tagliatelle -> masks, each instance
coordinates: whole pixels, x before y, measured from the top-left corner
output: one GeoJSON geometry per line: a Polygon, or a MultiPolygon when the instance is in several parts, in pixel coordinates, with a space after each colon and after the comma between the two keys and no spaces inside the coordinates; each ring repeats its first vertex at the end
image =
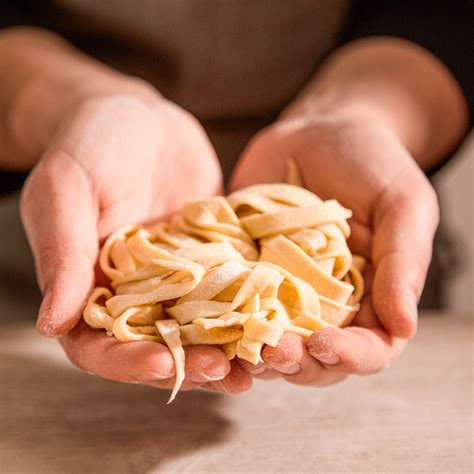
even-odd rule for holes
{"type": "Polygon", "coordinates": [[[285,331],[306,338],[318,329],[328,326],[347,326],[352,321],[363,293],[362,271],[364,260],[351,254],[346,242],[350,232],[347,220],[352,214],[335,200],[323,201],[307,190],[290,184],[263,184],[242,189],[228,196],[188,203],[167,223],[161,223],[147,229],[134,227],[119,230],[111,235],[101,250],[100,266],[111,282],[110,288],[96,288],[91,295],[84,312],[84,320],[93,328],[102,328],[122,341],[154,341],[167,344],[176,364],[176,379],[170,401],[174,398],[184,378],[185,353],[183,346],[199,344],[219,345],[229,358],[239,357],[253,363],[261,362],[261,351],[264,345],[276,346],[285,331]]]}
{"type": "Polygon", "coordinates": [[[175,363],[176,370],[175,379],[176,381],[168,403],[170,403],[175,397],[185,377],[185,352],[184,352],[180,335],[180,330],[179,323],[172,319],[168,320],[156,321],[155,325],[157,330],[164,340],[171,352],[175,363]]]}

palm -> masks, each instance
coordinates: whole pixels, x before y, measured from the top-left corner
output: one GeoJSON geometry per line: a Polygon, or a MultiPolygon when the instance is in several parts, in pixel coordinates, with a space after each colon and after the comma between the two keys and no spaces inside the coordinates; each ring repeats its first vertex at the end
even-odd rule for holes
{"type": "Polygon", "coordinates": [[[401,172],[406,167],[412,167],[412,159],[402,147],[383,127],[376,126],[372,123],[349,124],[324,121],[316,121],[312,123],[278,124],[257,137],[244,152],[233,178],[233,186],[240,187],[257,182],[285,181],[287,170],[287,161],[290,157],[296,161],[307,187],[324,199],[335,198],[353,211],[355,219],[369,227],[380,195],[401,172]]]}
{"type": "MultiPolygon", "coordinates": [[[[306,186],[323,199],[334,198],[353,211],[351,222],[352,235],[348,243],[352,251],[367,258],[373,264],[365,274],[367,292],[353,327],[345,331],[335,331],[333,344],[334,348],[349,344],[349,332],[361,335],[372,343],[372,357],[367,366],[374,370],[382,367],[397,355],[404,343],[392,336],[406,337],[413,335],[416,327],[414,301],[409,301],[410,291],[414,298],[420,294],[430,256],[432,235],[436,225],[436,206],[432,204],[432,195],[424,177],[406,150],[388,129],[369,118],[356,120],[296,120],[277,123],[257,136],[244,152],[232,180],[232,187],[236,188],[260,182],[276,182],[285,180],[289,157],[296,161],[306,186]]],[[[328,338],[316,333],[308,344],[323,346],[318,349],[328,351],[328,338]]],[[[354,352],[345,354],[354,364],[362,355],[354,352]]]]}
{"type": "Polygon", "coordinates": [[[122,103],[118,101],[105,107],[102,103],[86,106],[72,119],[59,138],[60,147],[69,147],[68,153],[78,162],[85,171],[95,192],[94,198],[100,211],[98,222],[99,235],[103,237],[119,227],[133,223],[160,219],[178,208],[184,200],[195,199],[219,192],[221,188],[221,174],[214,151],[205,134],[195,119],[174,105],[165,103],[153,109],[137,104],[122,103]]]}

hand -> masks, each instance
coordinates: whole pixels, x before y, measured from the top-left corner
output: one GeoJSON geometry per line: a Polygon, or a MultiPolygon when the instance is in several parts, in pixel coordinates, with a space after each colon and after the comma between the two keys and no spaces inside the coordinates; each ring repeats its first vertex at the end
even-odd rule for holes
{"type": "Polygon", "coordinates": [[[435,192],[413,159],[392,131],[371,115],[365,114],[352,115],[335,113],[322,116],[288,118],[275,123],[254,138],[241,157],[231,182],[232,189],[264,182],[281,182],[285,180],[287,159],[291,158],[296,161],[306,186],[323,199],[335,198],[343,205],[353,210],[353,217],[350,221],[352,232],[349,243],[352,253],[364,256],[371,264],[365,275],[366,291],[360,310],[352,325],[346,329],[326,328],[315,332],[305,344],[299,336],[285,334],[276,348],[266,347],[263,353],[264,364],[257,366],[241,363],[252,374],[267,378],[278,373],[291,382],[306,385],[322,386],[338,382],[350,374],[368,374],[382,370],[398,356],[406,344],[406,339],[415,335],[417,323],[417,302],[422,291],[431,256],[433,236],[438,223],[438,207],[435,192]]]}
{"type": "MultiPolygon", "coordinates": [[[[134,342],[123,344],[101,331],[93,330],[81,320],[86,299],[95,281],[94,269],[98,254],[98,243],[114,230],[124,225],[162,219],[177,208],[183,200],[199,198],[221,192],[221,172],[213,150],[203,130],[194,118],[178,107],[156,96],[125,94],[115,94],[86,100],[76,107],[61,123],[58,131],[30,176],[22,192],[21,209],[23,221],[34,255],[39,283],[44,295],[37,324],[39,332],[48,336],[58,336],[67,355],[74,364],[88,372],[121,382],[142,383],[161,388],[172,388],[174,372],[173,359],[165,346],[152,342],[134,342]]],[[[198,346],[186,349],[186,390],[212,380],[220,380],[219,388],[230,391],[239,391],[250,387],[252,379],[236,364],[230,364],[218,348],[198,346]]]]}

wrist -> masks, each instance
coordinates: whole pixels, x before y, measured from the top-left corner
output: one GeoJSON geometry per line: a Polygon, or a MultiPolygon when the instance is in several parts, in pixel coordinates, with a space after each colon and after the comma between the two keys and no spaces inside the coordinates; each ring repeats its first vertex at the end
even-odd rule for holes
{"type": "Polygon", "coordinates": [[[280,114],[279,119],[285,121],[301,120],[301,119],[310,121],[349,122],[372,121],[390,130],[395,133],[396,129],[387,111],[382,108],[373,105],[366,101],[361,101],[357,100],[345,101],[341,100],[337,92],[329,91],[314,97],[309,97],[289,106],[280,114]]]}
{"type": "Polygon", "coordinates": [[[31,168],[39,159],[57,130],[66,118],[84,103],[94,99],[115,96],[126,96],[150,104],[158,102],[161,96],[152,86],[140,80],[115,71],[76,50],[59,36],[49,32],[33,28],[14,28],[0,34],[0,46],[2,50],[2,75],[1,80],[3,87],[0,93],[3,120],[0,124],[0,137],[5,146],[0,152],[0,165],[11,169],[24,170],[31,168]]]}
{"type": "Polygon", "coordinates": [[[342,48],[332,55],[315,78],[296,100],[281,116],[286,117],[298,115],[327,114],[356,118],[369,116],[378,121],[393,132],[423,168],[430,167],[455,147],[465,133],[467,125],[467,107],[461,90],[455,80],[441,62],[427,51],[409,42],[392,38],[371,38],[354,42],[342,48]]]}
{"type": "Polygon", "coordinates": [[[47,76],[38,76],[34,78],[25,86],[16,100],[15,107],[11,113],[11,129],[14,134],[14,139],[23,153],[25,160],[22,165],[31,166],[39,159],[59,128],[66,119],[85,104],[93,101],[121,96],[150,105],[159,102],[160,96],[158,92],[148,85],[132,78],[111,75],[107,77],[102,74],[88,74],[87,83],[80,76],[61,85],[47,76]],[[50,92],[45,94],[45,90],[50,92]]]}

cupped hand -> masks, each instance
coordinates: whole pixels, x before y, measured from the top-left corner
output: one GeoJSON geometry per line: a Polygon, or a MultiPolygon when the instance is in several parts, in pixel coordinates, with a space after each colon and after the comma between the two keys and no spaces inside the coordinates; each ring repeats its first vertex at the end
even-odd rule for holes
{"type": "Polygon", "coordinates": [[[352,252],[363,256],[371,263],[365,273],[366,291],[358,315],[349,328],[325,328],[317,331],[305,342],[296,335],[285,334],[276,348],[266,347],[263,352],[264,363],[257,366],[241,362],[242,366],[253,375],[264,378],[280,375],[291,382],[305,385],[322,386],[338,382],[350,374],[370,374],[381,370],[392,362],[402,351],[408,339],[415,335],[417,324],[417,303],[423,288],[431,256],[434,233],[438,224],[439,214],[436,195],[421,170],[394,133],[374,117],[362,114],[355,116],[334,114],[310,118],[304,117],[283,119],[258,134],[244,152],[234,173],[231,183],[233,189],[264,182],[282,182],[286,179],[288,159],[293,159],[297,164],[306,187],[323,199],[336,198],[342,205],[353,210],[353,217],[350,221],[352,232],[349,243],[352,252]]]}
{"type": "MultiPolygon", "coordinates": [[[[205,197],[221,191],[221,172],[211,144],[197,121],[185,111],[159,97],[138,97],[128,94],[106,96],[90,99],[75,107],[63,121],[52,142],[27,180],[21,199],[21,215],[34,256],[39,284],[44,295],[37,323],[38,330],[44,335],[60,337],[61,343],[70,360],[85,371],[111,379],[131,383],[143,383],[161,388],[172,388],[175,367],[170,352],[165,346],[152,342],[121,343],[103,332],[91,329],[81,319],[86,299],[95,283],[95,269],[100,241],[120,226],[164,219],[185,200],[205,197]]],[[[182,388],[192,388],[206,382],[219,380],[219,389],[238,392],[250,386],[251,379],[237,364],[231,364],[218,348],[198,346],[186,349],[186,381],[182,388]]]]}

